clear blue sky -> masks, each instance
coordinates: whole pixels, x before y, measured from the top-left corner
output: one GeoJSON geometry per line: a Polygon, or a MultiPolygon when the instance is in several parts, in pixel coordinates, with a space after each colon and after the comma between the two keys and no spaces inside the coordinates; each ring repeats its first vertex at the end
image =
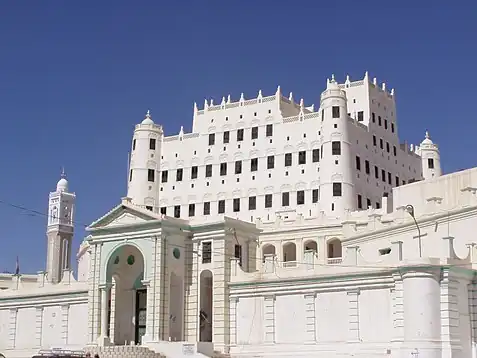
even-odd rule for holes
{"type": "MultiPolygon", "coordinates": [[[[146,110],[150,108],[155,121],[163,124],[166,134],[177,133],[181,125],[190,130],[194,100],[202,106],[205,97],[218,100],[229,93],[237,99],[243,91],[246,97],[254,97],[261,88],[264,94],[272,94],[279,83],[284,92],[293,91],[295,98],[304,97],[306,104],[317,103],[327,77],[333,73],[341,82],[348,73],[352,79],[361,78],[366,71],[396,90],[400,138],[419,144],[427,128],[440,147],[444,170],[448,172],[475,166],[477,149],[476,85],[477,81],[477,6],[471,2],[417,1],[287,1],[279,0],[205,1],[121,1],[35,1],[2,1],[0,12],[0,112],[1,125],[0,160],[2,164],[0,200],[46,213],[48,193],[55,189],[61,166],[65,166],[71,188],[77,195],[75,251],[85,235],[81,224],[87,225],[117,204],[126,191],[127,157],[134,125],[142,119],[146,110]]],[[[15,268],[15,258],[19,254],[22,271],[33,272],[43,269],[46,252],[46,218],[0,204],[0,270],[15,268]]]]}

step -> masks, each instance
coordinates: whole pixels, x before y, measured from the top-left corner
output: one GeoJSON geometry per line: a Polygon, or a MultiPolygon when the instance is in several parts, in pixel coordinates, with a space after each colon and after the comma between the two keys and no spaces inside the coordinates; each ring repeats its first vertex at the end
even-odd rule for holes
{"type": "Polygon", "coordinates": [[[90,353],[94,358],[94,354],[98,354],[100,358],[166,358],[165,356],[155,352],[143,346],[130,346],[125,345],[121,346],[111,346],[93,347],[89,347],[84,350],[90,353]]]}

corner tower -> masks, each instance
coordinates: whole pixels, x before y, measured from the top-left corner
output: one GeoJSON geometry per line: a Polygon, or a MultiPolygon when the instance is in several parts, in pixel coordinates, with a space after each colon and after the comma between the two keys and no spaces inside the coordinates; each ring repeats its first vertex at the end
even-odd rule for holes
{"type": "Polygon", "coordinates": [[[419,147],[419,153],[422,159],[422,169],[423,179],[426,180],[441,176],[442,174],[440,160],[440,155],[438,145],[433,143],[430,137],[428,132],[426,130],[425,139],[421,143],[419,147]]]}
{"type": "Polygon", "coordinates": [[[332,79],[327,81],[327,88],[321,95],[320,104],[322,125],[321,136],[322,147],[321,152],[322,157],[320,168],[320,195],[321,209],[328,215],[334,216],[341,215],[347,210],[356,210],[356,198],[353,178],[354,174],[352,163],[352,151],[348,129],[347,100],[345,91],[341,90],[333,75],[332,79]]]}
{"type": "Polygon", "coordinates": [[[50,282],[57,283],[61,281],[64,270],[71,269],[71,254],[72,242],[74,231],[74,225],[73,221],[74,215],[74,210],[76,195],[68,191],[68,183],[64,170],[57,184],[56,191],[49,193],[49,202],[47,232],[47,239],[48,243],[47,254],[47,277],[50,282]]]}
{"type": "Polygon", "coordinates": [[[163,138],[163,131],[162,126],[155,124],[152,119],[149,111],[147,111],[145,118],[141,123],[136,125],[134,132],[129,167],[129,172],[127,197],[136,205],[158,213],[160,178],[159,179],[161,157],[163,138]]]}

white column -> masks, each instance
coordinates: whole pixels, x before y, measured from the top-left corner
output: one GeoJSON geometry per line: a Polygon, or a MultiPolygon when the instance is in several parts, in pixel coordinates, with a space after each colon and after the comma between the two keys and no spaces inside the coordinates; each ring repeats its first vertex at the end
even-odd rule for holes
{"type": "Polygon", "coordinates": [[[477,283],[474,279],[468,286],[468,301],[470,318],[471,326],[471,331],[472,353],[472,358],[477,358],[477,283]]]}
{"type": "Polygon", "coordinates": [[[67,304],[62,306],[61,307],[61,317],[62,335],[62,339],[64,345],[68,344],[68,333],[69,309],[69,305],[67,304]]]}
{"type": "Polygon", "coordinates": [[[305,342],[315,344],[316,342],[316,314],[315,307],[316,293],[308,293],[304,295],[305,305],[305,313],[306,331],[306,335],[305,342]]]}
{"type": "Polygon", "coordinates": [[[403,296],[403,284],[401,275],[398,273],[393,275],[394,283],[394,287],[391,291],[392,305],[393,329],[393,337],[392,341],[397,342],[402,342],[404,333],[404,319],[403,296]]]}
{"type": "Polygon", "coordinates": [[[459,281],[454,277],[448,268],[444,268],[442,273],[441,288],[441,295],[440,299],[441,305],[441,335],[443,351],[442,356],[443,358],[447,357],[452,358],[452,349],[459,345],[459,333],[458,326],[460,328],[458,302],[458,287],[459,281]]]}
{"type": "Polygon", "coordinates": [[[239,298],[237,297],[231,297],[230,300],[230,344],[232,345],[236,345],[237,343],[237,307],[239,298]]]}
{"type": "Polygon", "coordinates": [[[10,309],[9,331],[9,348],[13,350],[16,346],[16,334],[18,309],[16,308],[12,308],[14,309],[10,309]]]}
{"type": "Polygon", "coordinates": [[[111,305],[110,318],[109,333],[110,331],[109,337],[112,344],[115,344],[115,330],[116,310],[116,287],[117,287],[115,279],[113,277],[113,280],[111,290],[111,305]]]}
{"type": "Polygon", "coordinates": [[[35,331],[35,346],[37,347],[41,347],[42,341],[42,332],[43,318],[43,314],[44,308],[42,307],[37,307],[36,310],[35,331]]]}
{"type": "Polygon", "coordinates": [[[101,313],[101,321],[100,328],[99,345],[103,346],[104,345],[108,345],[110,342],[108,335],[108,295],[111,285],[107,283],[100,285],[100,291],[101,303],[100,307],[101,313]]]}
{"type": "Polygon", "coordinates": [[[404,304],[404,341],[401,350],[401,357],[409,357],[413,354],[417,355],[421,358],[441,358],[441,317],[440,294],[440,286],[439,282],[440,274],[440,269],[427,266],[402,267],[403,274],[404,304]]]}
{"type": "Polygon", "coordinates": [[[360,342],[359,321],[359,293],[360,293],[358,289],[347,292],[348,298],[348,342],[360,342]]]}
{"type": "Polygon", "coordinates": [[[199,340],[198,318],[199,306],[199,271],[198,267],[200,258],[198,254],[199,250],[198,242],[194,242],[193,244],[187,244],[186,253],[186,270],[187,274],[186,278],[185,295],[186,308],[185,315],[185,331],[184,329],[185,340],[189,342],[195,342],[199,340]]]}
{"type": "Polygon", "coordinates": [[[275,343],[275,295],[264,296],[264,331],[265,333],[264,342],[269,344],[271,343],[275,343]]]}

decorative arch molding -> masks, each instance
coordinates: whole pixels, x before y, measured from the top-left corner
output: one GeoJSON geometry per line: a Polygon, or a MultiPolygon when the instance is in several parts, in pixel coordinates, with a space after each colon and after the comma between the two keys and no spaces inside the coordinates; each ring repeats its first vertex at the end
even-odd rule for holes
{"type": "Polygon", "coordinates": [[[158,135],[158,134],[154,132],[150,132],[148,135],[148,138],[155,139],[157,139],[158,135]]]}
{"type": "Polygon", "coordinates": [[[173,199],[173,203],[177,205],[181,203],[182,202],[182,198],[179,196],[175,196],[173,199]]]}
{"type": "Polygon", "coordinates": [[[298,151],[303,151],[308,149],[308,146],[306,142],[302,141],[299,143],[298,143],[297,147],[298,151]]]}
{"type": "Polygon", "coordinates": [[[280,191],[283,192],[288,192],[292,190],[292,186],[289,184],[284,184],[280,187],[280,191]]]}
{"type": "Polygon", "coordinates": [[[216,132],[216,128],[215,126],[210,126],[208,129],[208,133],[211,134],[209,133],[214,133],[216,132]]]}
{"type": "Polygon", "coordinates": [[[272,115],[268,115],[265,119],[266,122],[269,122],[274,120],[274,117],[272,115]]]}
{"type": "Polygon", "coordinates": [[[251,150],[249,155],[251,159],[252,158],[255,158],[260,157],[260,153],[259,150],[255,149],[251,150]]]}
{"type": "Polygon", "coordinates": [[[207,193],[205,194],[204,194],[203,198],[203,202],[207,202],[212,200],[213,198],[212,194],[208,193],[207,193]]]}
{"type": "Polygon", "coordinates": [[[144,200],[144,205],[149,206],[154,206],[155,202],[155,199],[152,197],[146,197],[144,200]]]}
{"type": "Polygon", "coordinates": [[[188,198],[188,203],[194,203],[198,200],[197,199],[196,195],[189,195],[188,198]]]}
{"type": "Polygon", "coordinates": [[[343,176],[341,174],[337,173],[336,173],[331,176],[331,181],[334,182],[341,182],[343,180],[343,176]]]}
{"type": "Polygon", "coordinates": [[[312,189],[314,189],[318,188],[320,184],[320,180],[315,180],[310,183],[312,189]]]}
{"type": "Polygon", "coordinates": [[[222,126],[222,131],[224,132],[228,131],[232,129],[232,126],[229,124],[227,123],[222,126]]]}
{"type": "Polygon", "coordinates": [[[213,156],[208,156],[204,159],[204,163],[205,165],[209,164],[213,164],[213,160],[214,160],[213,156]]]}
{"type": "Polygon", "coordinates": [[[284,148],[285,153],[287,153],[294,152],[295,150],[295,148],[291,145],[286,145],[284,148]]]}
{"type": "Polygon", "coordinates": [[[168,170],[169,168],[169,163],[168,161],[164,161],[162,162],[161,163],[161,167],[160,165],[161,170],[168,170]]]}
{"type": "Polygon", "coordinates": [[[159,202],[159,204],[161,207],[166,206],[168,206],[168,200],[166,199],[161,199],[159,202]]]}
{"type": "Polygon", "coordinates": [[[248,191],[248,196],[257,196],[258,191],[257,190],[256,188],[250,188],[248,191]]]}
{"type": "Polygon", "coordinates": [[[234,156],[234,160],[236,161],[241,160],[243,160],[244,156],[245,155],[241,152],[235,152],[233,158],[234,156]]]}
{"type": "Polygon", "coordinates": [[[258,119],[253,119],[250,123],[251,127],[254,127],[260,125],[260,120],[258,119]]]}
{"type": "Polygon", "coordinates": [[[266,154],[267,156],[276,155],[276,148],[269,148],[266,150],[266,154]]]}
{"type": "Polygon", "coordinates": [[[298,182],[295,186],[295,188],[298,192],[298,190],[306,190],[307,188],[307,184],[305,182],[301,181],[302,182],[298,182]]]}
{"type": "Polygon", "coordinates": [[[184,166],[184,160],[177,160],[176,163],[176,167],[179,168],[183,168],[184,166]]]}
{"type": "Polygon", "coordinates": [[[191,166],[198,166],[200,165],[200,161],[199,157],[193,157],[191,160],[191,166]]]}
{"type": "Polygon", "coordinates": [[[337,140],[341,140],[342,138],[342,133],[340,132],[336,132],[336,131],[332,133],[331,134],[331,139],[337,140]]]}
{"type": "Polygon", "coordinates": [[[243,121],[239,121],[238,123],[237,121],[236,128],[237,129],[243,129],[245,126],[245,122],[243,121]]]}
{"type": "Polygon", "coordinates": [[[274,188],[273,186],[268,186],[264,188],[264,193],[267,194],[273,194],[274,188]]]}
{"type": "Polygon", "coordinates": [[[157,164],[156,161],[152,160],[148,160],[147,163],[147,168],[151,169],[155,169],[157,168],[157,164]]]}
{"type": "Polygon", "coordinates": [[[319,149],[320,147],[320,142],[316,140],[314,142],[313,140],[310,144],[310,148],[313,149],[319,149]]]}
{"type": "Polygon", "coordinates": [[[101,260],[101,264],[99,267],[100,274],[100,278],[99,283],[102,284],[112,281],[112,276],[109,271],[110,266],[110,262],[114,259],[121,248],[129,246],[136,248],[142,257],[144,277],[148,277],[148,273],[149,267],[152,267],[152,255],[147,255],[146,253],[151,251],[152,249],[151,245],[153,241],[146,240],[130,241],[125,241],[121,240],[121,241],[104,242],[102,245],[101,260]]]}
{"type": "Polygon", "coordinates": [[[225,192],[219,192],[217,195],[217,200],[225,200],[227,197],[227,193],[225,192]]]}
{"type": "Polygon", "coordinates": [[[219,157],[219,159],[221,163],[223,162],[227,162],[228,160],[228,154],[224,154],[226,153],[222,154],[219,157]]]}
{"type": "Polygon", "coordinates": [[[237,189],[233,191],[232,194],[233,198],[240,198],[241,196],[241,190],[239,189],[237,189]]]}

